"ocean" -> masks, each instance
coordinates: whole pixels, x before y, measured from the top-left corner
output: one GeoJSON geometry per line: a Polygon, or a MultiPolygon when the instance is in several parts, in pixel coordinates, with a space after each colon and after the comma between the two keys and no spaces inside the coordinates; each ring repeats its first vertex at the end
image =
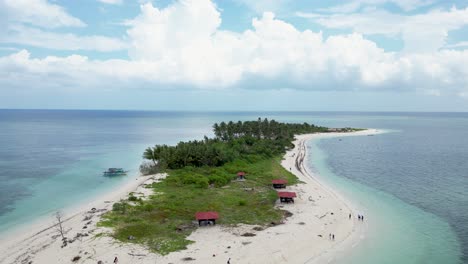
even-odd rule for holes
{"type": "Polygon", "coordinates": [[[211,125],[215,122],[225,121],[250,120],[262,117],[287,122],[309,122],[319,125],[335,127],[366,127],[382,129],[388,132],[380,135],[323,139],[309,142],[308,146],[313,154],[309,157],[308,164],[311,170],[319,173],[321,179],[355,204],[366,217],[368,231],[362,241],[342,258],[338,257],[335,263],[468,263],[468,137],[468,113],[413,113],[303,112],[181,112],[58,110],[0,110],[0,233],[10,231],[44,217],[49,217],[58,210],[91,201],[97,196],[135,178],[145,148],[157,144],[174,144],[181,140],[200,139],[205,135],[211,136],[211,125]],[[102,176],[102,172],[110,167],[122,167],[130,171],[128,176],[111,178],[102,176]]]}

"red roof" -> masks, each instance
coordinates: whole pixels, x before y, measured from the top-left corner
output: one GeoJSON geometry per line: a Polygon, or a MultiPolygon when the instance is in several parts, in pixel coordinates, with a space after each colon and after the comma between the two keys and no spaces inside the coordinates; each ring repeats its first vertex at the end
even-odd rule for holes
{"type": "Polygon", "coordinates": [[[239,172],[238,171],[237,176],[244,176],[245,174],[245,172],[239,172]]]}
{"type": "Polygon", "coordinates": [[[272,184],[287,184],[287,180],[281,179],[274,179],[273,181],[272,179],[272,184]]]}
{"type": "Polygon", "coordinates": [[[281,198],[292,198],[296,197],[296,193],[294,192],[278,192],[278,196],[281,198]]]}
{"type": "Polygon", "coordinates": [[[195,216],[197,220],[201,220],[218,219],[219,218],[219,214],[217,212],[211,211],[207,211],[209,212],[197,212],[195,215],[195,216]]]}

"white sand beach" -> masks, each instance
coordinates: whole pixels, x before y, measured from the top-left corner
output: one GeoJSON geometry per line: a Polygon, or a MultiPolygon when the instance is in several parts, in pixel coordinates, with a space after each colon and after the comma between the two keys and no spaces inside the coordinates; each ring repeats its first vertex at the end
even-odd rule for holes
{"type": "Polygon", "coordinates": [[[113,203],[127,197],[129,192],[134,192],[136,196],[146,197],[151,193],[143,186],[159,180],[165,175],[141,176],[113,193],[105,194],[94,202],[71,210],[64,211],[66,221],[63,224],[68,238],[74,241],[62,248],[62,240],[53,225],[55,219],[32,225],[26,230],[4,237],[0,241],[0,263],[32,263],[36,264],[71,263],[113,263],[114,258],[118,257],[120,263],[227,263],[229,258],[231,263],[332,263],[335,256],[351,248],[364,236],[365,226],[356,219],[357,212],[353,205],[338,193],[321,183],[313,173],[308,170],[303,162],[307,155],[314,155],[306,151],[306,141],[318,137],[353,136],[375,134],[380,131],[372,129],[351,133],[334,133],[301,135],[296,137],[294,149],[287,152],[282,163],[284,167],[294,173],[303,183],[286,188],[297,193],[295,203],[281,204],[277,201],[277,206],[292,213],[283,224],[270,227],[260,231],[255,226],[243,225],[236,227],[212,226],[200,227],[187,238],[195,242],[182,251],[163,256],[149,252],[142,246],[116,241],[107,236],[96,237],[96,234],[109,232],[108,228],[96,227],[100,215],[111,209],[113,203]],[[247,232],[256,234],[251,237],[240,236],[247,232]],[[335,234],[335,240],[328,239],[330,233],[335,234]],[[75,256],[81,257],[77,261],[71,262],[75,256]]]}

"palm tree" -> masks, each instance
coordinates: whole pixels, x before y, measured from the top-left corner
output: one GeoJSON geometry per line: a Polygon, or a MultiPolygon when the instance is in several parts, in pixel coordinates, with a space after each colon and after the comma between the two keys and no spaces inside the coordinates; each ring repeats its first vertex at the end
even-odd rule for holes
{"type": "Polygon", "coordinates": [[[148,149],[145,149],[143,156],[144,159],[151,160],[153,161],[154,165],[156,165],[156,157],[154,149],[150,147],[146,148],[148,149]]]}
{"type": "Polygon", "coordinates": [[[215,135],[216,138],[221,138],[221,133],[220,128],[218,124],[219,123],[215,123],[213,126],[213,131],[215,135]]]}

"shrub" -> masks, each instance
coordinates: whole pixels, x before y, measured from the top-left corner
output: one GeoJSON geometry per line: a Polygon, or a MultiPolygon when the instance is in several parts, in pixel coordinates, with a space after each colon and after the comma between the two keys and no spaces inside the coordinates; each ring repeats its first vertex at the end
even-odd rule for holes
{"type": "Polygon", "coordinates": [[[140,198],[133,196],[133,194],[129,196],[128,200],[131,201],[135,202],[136,201],[141,201],[141,198],[140,198]]]}
{"type": "Polygon", "coordinates": [[[113,211],[118,212],[124,214],[125,214],[128,206],[129,205],[124,202],[116,202],[118,203],[114,203],[112,209],[113,211]]]}
{"type": "Polygon", "coordinates": [[[141,164],[139,168],[141,174],[144,175],[148,175],[160,173],[162,170],[161,166],[159,166],[149,162],[145,162],[141,164]]]}
{"type": "Polygon", "coordinates": [[[229,178],[217,175],[213,175],[208,177],[209,181],[209,184],[213,184],[217,187],[220,187],[225,185],[229,183],[230,179],[229,178]]]}

